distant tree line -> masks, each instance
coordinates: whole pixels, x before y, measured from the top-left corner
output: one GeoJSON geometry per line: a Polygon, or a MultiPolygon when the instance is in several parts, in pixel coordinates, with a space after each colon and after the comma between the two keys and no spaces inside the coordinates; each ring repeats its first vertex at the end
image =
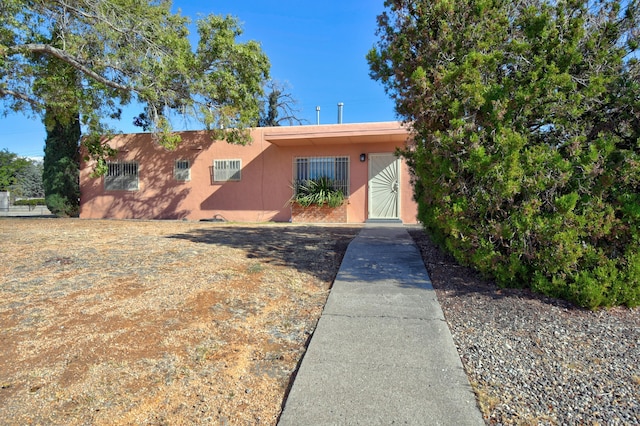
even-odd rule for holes
{"type": "Polygon", "coordinates": [[[41,161],[36,161],[20,157],[16,154],[9,152],[6,148],[0,152],[0,191],[8,191],[13,194],[13,198],[17,197],[28,198],[44,198],[43,175],[43,165],[41,161]]]}

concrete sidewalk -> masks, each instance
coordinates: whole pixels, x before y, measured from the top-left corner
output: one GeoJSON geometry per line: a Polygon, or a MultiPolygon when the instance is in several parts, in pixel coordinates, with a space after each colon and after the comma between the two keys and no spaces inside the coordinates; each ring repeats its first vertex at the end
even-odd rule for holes
{"type": "Polygon", "coordinates": [[[423,425],[485,425],[483,420],[417,247],[403,225],[367,224],[349,246],[323,312],[300,367],[278,425],[379,425],[400,424],[423,425]]]}

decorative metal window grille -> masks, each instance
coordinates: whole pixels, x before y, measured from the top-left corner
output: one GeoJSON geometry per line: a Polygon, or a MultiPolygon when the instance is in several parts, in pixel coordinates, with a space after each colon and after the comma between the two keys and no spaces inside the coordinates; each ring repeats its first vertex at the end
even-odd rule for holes
{"type": "Polygon", "coordinates": [[[190,160],[176,160],[174,170],[174,175],[176,180],[181,181],[190,181],[190,160]]]}
{"type": "Polygon", "coordinates": [[[215,160],[212,169],[212,182],[239,181],[241,180],[241,160],[215,160]]]}
{"type": "Polygon", "coordinates": [[[135,191],[139,189],[139,183],[138,162],[122,162],[116,161],[116,162],[107,162],[107,172],[104,178],[104,182],[105,190],[114,190],[135,191]]]}
{"type": "Polygon", "coordinates": [[[299,157],[294,159],[293,170],[294,168],[294,189],[302,181],[323,178],[327,178],[332,180],[336,188],[342,191],[345,197],[349,197],[350,193],[349,179],[349,157],[299,157]]]}

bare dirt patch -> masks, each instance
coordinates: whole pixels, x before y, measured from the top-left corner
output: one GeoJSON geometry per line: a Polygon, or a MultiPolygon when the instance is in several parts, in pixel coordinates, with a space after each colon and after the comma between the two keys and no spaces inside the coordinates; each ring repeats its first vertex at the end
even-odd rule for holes
{"type": "Polygon", "coordinates": [[[275,424],[289,383],[319,317],[347,246],[360,228],[343,226],[231,225],[204,223],[136,221],[89,221],[69,219],[0,219],[0,407],[0,424],[275,424]]]}

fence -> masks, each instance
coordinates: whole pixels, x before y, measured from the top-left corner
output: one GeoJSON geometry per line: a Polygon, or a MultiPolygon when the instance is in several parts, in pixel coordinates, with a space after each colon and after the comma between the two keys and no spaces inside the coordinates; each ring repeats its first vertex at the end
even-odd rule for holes
{"type": "Polygon", "coordinates": [[[5,217],[9,216],[14,217],[41,216],[53,216],[52,214],[45,205],[19,205],[21,206],[12,205],[10,197],[10,192],[0,192],[0,216],[5,217]]]}
{"type": "Polygon", "coordinates": [[[9,202],[10,198],[10,194],[7,190],[6,192],[0,192],[0,211],[9,211],[9,207],[10,203],[9,202]]]}

